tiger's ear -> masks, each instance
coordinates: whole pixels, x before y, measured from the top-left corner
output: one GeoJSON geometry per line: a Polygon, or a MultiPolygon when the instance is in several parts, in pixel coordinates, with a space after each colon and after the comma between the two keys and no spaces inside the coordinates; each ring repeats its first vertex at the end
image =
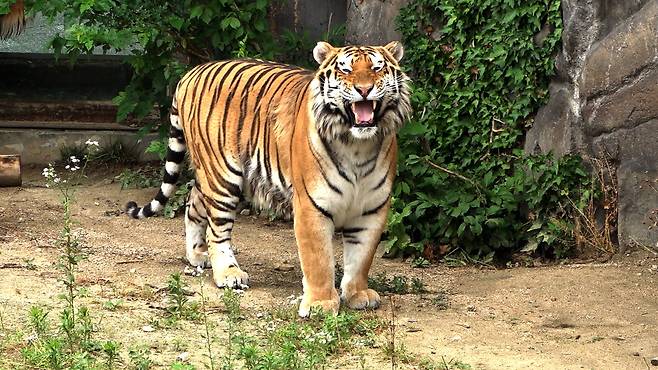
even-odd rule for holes
{"type": "Polygon", "coordinates": [[[402,59],[404,52],[403,47],[401,43],[397,41],[393,41],[384,46],[384,47],[396,60],[398,62],[402,59]]]}
{"type": "Polygon", "coordinates": [[[313,55],[318,64],[322,64],[323,62],[335,49],[333,46],[326,42],[322,41],[318,42],[313,51],[313,55]]]}

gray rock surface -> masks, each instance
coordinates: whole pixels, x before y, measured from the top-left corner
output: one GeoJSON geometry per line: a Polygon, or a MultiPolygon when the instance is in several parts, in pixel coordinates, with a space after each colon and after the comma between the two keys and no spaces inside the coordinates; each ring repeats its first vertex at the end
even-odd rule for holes
{"type": "Polygon", "coordinates": [[[550,101],[538,113],[533,126],[526,136],[525,150],[531,153],[552,152],[557,155],[579,153],[586,157],[595,157],[609,152],[616,167],[618,194],[618,237],[622,247],[636,243],[654,246],[658,239],[658,89],[658,0],[562,0],[564,25],[562,53],[557,58],[557,74],[552,83],[550,101]]]}
{"type": "Polygon", "coordinates": [[[401,41],[401,35],[396,31],[395,18],[399,13],[399,9],[405,5],[408,4],[409,0],[348,0],[346,31],[346,43],[350,44],[361,45],[365,44],[372,45],[384,45],[391,41],[401,41]]]}

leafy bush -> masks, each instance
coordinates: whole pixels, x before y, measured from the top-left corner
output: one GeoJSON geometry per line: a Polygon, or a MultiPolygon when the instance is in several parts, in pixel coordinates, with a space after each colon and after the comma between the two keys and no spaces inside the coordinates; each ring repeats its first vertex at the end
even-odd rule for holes
{"type": "MultiPolygon", "coordinates": [[[[196,0],[170,1],[143,0],[135,1],[92,0],[25,0],[26,7],[31,13],[40,12],[52,19],[61,16],[65,23],[65,30],[56,36],[51,45],[57,54],[64,53],[73,58],[96,51],[106,52],[112,50],[131,53],[126,57],[134,72],[131,81],[115,100],[119,107],[118,118],[123,120],[129,113],[141,118],[151,112],[157,103],[163,113],[169,108],[171,90],[184,72],[192,65],[211,60],[237,56],[241,54],[258,55],[272,49],[266,16],[268,0],[240,0],[200,1],[196,0]]],[[[14,0],[0,0],[1,9],[14,0]]]]}
{"type": "Polygon", "coordinates": [[[576,204],[591,195],[589,177],[577,157],[569,156],[559,159],[548,156],[527,157],[520,149],[525,129],[533,123],[533,113],[546,101],[549,78],[554,71],[554,56],[559,44],[562,29],[559,0],[521,1],[473,0],[412,0],[408,6],[402,9],[397,21],[405,43],[405,65],[414,81],[413,102],[416,114],[400,133],[399,175],[394,190],[388,232],[387,251],[391,254],[401,253],[435,255],[449,253],[459,249],[467,255],[485,260],[519,250],[549,252],[560,257],[569,252],[572,242],[570,235],[571,199],[576,204]]]}

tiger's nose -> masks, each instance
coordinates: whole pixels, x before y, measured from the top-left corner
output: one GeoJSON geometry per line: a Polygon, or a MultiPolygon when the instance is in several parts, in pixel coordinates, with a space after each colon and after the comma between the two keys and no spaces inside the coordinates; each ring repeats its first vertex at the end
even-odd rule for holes
{"type": "Polygon", "coordinates": [[[373,89],[373,85],[362,85],[360,86],[355,86],[357,90],[364,99],[366,99],[369,94],[372,90],[373,89]]]}

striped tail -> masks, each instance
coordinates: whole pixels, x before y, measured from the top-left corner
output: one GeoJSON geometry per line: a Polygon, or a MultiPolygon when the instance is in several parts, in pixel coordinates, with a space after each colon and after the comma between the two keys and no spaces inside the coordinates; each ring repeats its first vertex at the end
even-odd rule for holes
{"type": "Polygon", "coordinates": [[[130,218],[140,219],[153,216],[162,210],[175,191],[178,178],[180,174],[182,162],[184,161],[186,149],[186,145],[183,131],[179,119],[176,103],[176,99],[174,98],[170,114],[171,126],[169,135],[164,176],[163,181],[157,194],[150,203],[140,208],[135,201],[128,202],[126,206],[126,212],[130,218]]]}

